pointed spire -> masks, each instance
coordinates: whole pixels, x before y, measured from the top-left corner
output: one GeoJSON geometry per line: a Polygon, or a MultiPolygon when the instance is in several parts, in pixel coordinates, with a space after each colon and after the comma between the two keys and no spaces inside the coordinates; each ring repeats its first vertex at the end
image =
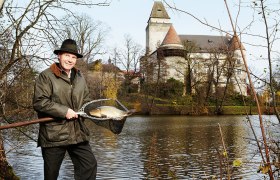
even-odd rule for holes
{"type": "Polygon", "coordinates": [[[150,18],[159,18],[170,19],[170,18],[162,2],[158,1],[155,1],[150,15],[150,18]]]}
{"type": "Polygon", "coordinates": [[[111,59],[109,55],[108,64],[112,64],[112,60],[111,59]]]}
{"type": "Polygon", "coordinates": [[[232,50],[238,50],[239,49],[245,50],[244,46],[243,45],[240,41],[238,37],[239,36],[234,35],[231,40],[230,42],[230,46],[229,49],[232,50]],[[241,48],[240,49],[240,44],[241,44],[241,48]]]}
{"type": "Polygon", "coordinates": [[[174,44],[181,45],[182,45],[182,43],[173,26],[174,25],[171,25],[161,45],[163,46],[168,45],[174,44]]]}

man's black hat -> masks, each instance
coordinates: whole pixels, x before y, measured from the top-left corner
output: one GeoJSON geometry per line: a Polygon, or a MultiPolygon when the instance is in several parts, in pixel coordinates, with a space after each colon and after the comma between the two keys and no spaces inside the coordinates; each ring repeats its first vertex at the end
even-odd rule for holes
{"type": "Polygon", "coordinates": [[[57,56],[59,52],[65,52],[69,53],[74,54],[78,57],[76,58],[81,58],[84,56],[78,53],[78,49],[77,46],[76,41],[75,41],[71,39],[67,39],[65,40],[64,40],[62,44],[60,49],[54,50],[54,52],[57,56]]]}

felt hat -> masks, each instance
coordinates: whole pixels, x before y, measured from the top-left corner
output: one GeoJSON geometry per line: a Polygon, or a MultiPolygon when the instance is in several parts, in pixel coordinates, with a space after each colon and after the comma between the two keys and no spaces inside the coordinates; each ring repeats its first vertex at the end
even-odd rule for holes
{"type": "Polygon", "coordinates": [[[78,48],[75,40],[69,39],[65,39],[67,40],[64,40],[62,44],[60,49],[54,50],[54,54],[58,55],[61,52],[65,52],[69,53],[74,54],[78,57],[76,58],[81,58],[84,56],[78,53],[78,48]]]}

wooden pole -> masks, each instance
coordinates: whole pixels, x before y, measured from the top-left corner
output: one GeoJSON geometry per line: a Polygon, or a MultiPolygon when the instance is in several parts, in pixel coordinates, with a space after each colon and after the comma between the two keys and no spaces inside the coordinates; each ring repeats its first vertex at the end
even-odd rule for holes
{"type": "MultiPolygon", "coordinates": [[[[242,47],[241,43],[239,39],[237,39],[237,42],[239,47],[244,64],[247,74],[249,82],[251,89],[251,91],[253,94],[256,102],[258,113],[260,125],[260,127],[262,135],[264,147],[265,148],[266,162],[264,162],[265,166],[268,166],[269,170],[268,172],[270,179],[270,180],[274,180],[271,164],[270,160],[269,149],[267,143],[265,130],[263,125],[263,121],[260,107],[257,95],[252,81],[250,76],[249,69],[247,63],[242,47]]],[[[235,27],[234,27],[230,12],[226,0],[224,0],[226,7],[230,20],[232,27],[234,35],[237,38],[237,35],[235,27]]],[[[262,155],[262,152],[260,148],[260,152],[262,155]]]]}
{"type": "Polygon", "coordinates": [[[13,128],[23,126],[27,126],[27,125],[39,123],[44,122],[54,121],[54,119],[49,117],[44,118],[37,119],[26,121],[13,123],[1,126],[0,125],[0,130],[11,128],[13,128]]]}

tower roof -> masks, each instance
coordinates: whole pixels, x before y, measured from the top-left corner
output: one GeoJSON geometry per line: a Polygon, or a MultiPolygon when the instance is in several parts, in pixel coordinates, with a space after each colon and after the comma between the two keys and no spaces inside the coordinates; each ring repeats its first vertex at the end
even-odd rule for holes
{"type": "Polygon", "coordinates": [[[168,45],[182,45],[181,41],[174,28],[173,25],[171,25],[161,45],[163,46],[168,45]]]}
{"type": "Polygon", "coordinates": [[[159,18],[170,19],[170,18],[162,2],[158,1],[155,1],[150,15],[150,18],[159,18]]]}

